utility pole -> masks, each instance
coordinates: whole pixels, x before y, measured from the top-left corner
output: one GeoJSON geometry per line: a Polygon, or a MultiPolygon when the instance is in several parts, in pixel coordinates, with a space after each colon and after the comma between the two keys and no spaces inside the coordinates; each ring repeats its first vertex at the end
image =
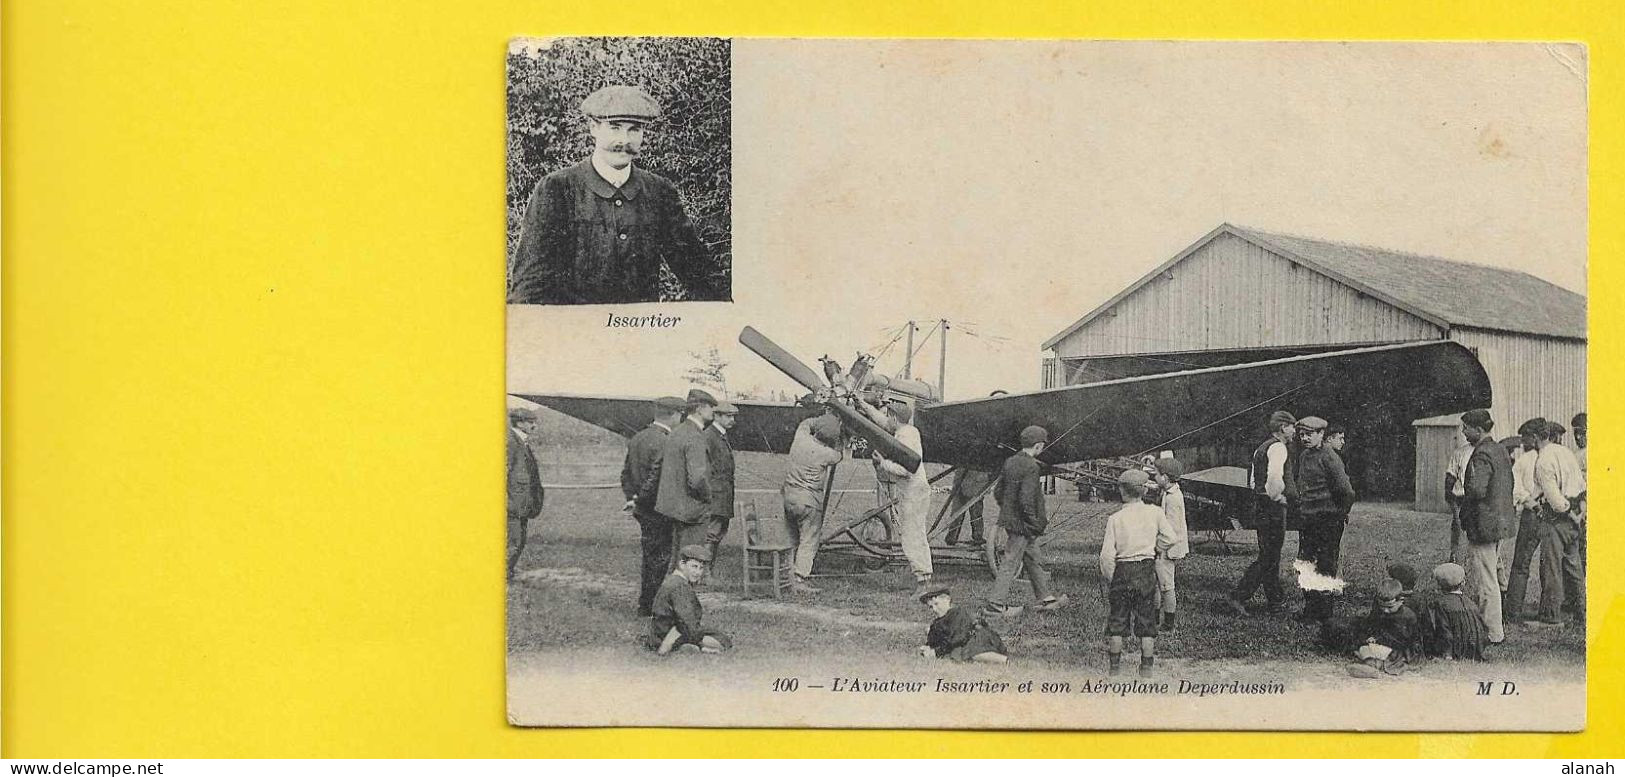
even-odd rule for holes
{"type": "Polygon", "coordinates": [[[946,400],[945,381],[947,350],[947,339],[949,323],[946,319],[939,319],[940,328],[939,337],[940,350],[939,367],[939,381],[938,385],[939,399],[946,400]]]}
{"type": "Polygon", "coordinates": [[[905,350],[905,364],[903,373],[903,377],[907,379],[912,377],[911,373],[914,348],[914,336],[917,326],[915,320],[910,320],[907,324],[907,346],[905,350]]]}

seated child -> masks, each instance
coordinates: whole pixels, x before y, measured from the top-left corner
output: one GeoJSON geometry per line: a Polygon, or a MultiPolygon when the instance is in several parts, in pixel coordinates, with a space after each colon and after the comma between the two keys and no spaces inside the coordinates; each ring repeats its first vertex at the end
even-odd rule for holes
{"type": "Polygon", "coordinates": [[[1434,568],[1431,574],[1441,594],[1430,599],[1423,608],[1422,627],[1426,655],[1441,657],[1447,660],[1483,660],[1486,632],[1477,603],[1462,592],[1466,572],[1459,564],[1445,563],[1434,568]]]}
{"type": "Polygon", "coordinates": [[[1143,502],[1150,478],[1143,470],[1129,469],[1118,478],[1119,494],[1124,506],[1108,518],[1099,558],[1101,574],[1106,583],[1109,614],[1106,627],[1109,675],[1120,674],[1124,639],[1132,635],[1140,640],[1140,677],[1152,675],[1156,637],[1159,632],[1159,591],[1154,562],[1159,553],[1165,554],[1175,544],[1176,536],[1163,509],[1143,502]]]}
{"type": "Polygon", "coordinates": [[[1418,654],[1419,642],[1419,625],[1417,616],[1401,601],[1402,584],[1391,578],[1382,581],[1378,586],[1371,612],[1357,623],[1352,631],[1354,657],[1360,662],[1348,667],[1349,674],[1356,677],[1373,678],[1386,674],[1395,675],[1402,674],[1408,667],[1408,662],[1418,654]]]}
{"type": "Polygon", "coordinates": [[[702,608],[694,588],[705,576],[712,558],[710,549],[702,545],[686,545],[680,549],[678,566],[663,582],[653,599],[650,631],[645,640],[646,647],[666,656],[678,648],[716,654],[732,647],[732,641],[725,635],[702,627],[702,608]]]}
{"type": "Polygon", "coordinates": [[[1006,648],[999,634],[991,629],[982,619],[963,608],[953,606],[949,589],[945,586],[928,586],[919,599],[937,615],[928,629],[926,644],[918,648],[919,656],[931,658],[950,658],[957,661],[972,661],[984,663],[1006,663],[1008,659],[1006,648]]]}

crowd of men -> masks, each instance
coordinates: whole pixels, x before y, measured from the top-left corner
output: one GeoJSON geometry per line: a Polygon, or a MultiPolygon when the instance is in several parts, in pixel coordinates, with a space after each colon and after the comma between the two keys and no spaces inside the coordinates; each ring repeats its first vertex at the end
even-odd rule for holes
{"type": "MultiPolygon", "coordinates": [[[[1563,625],[1565,612],[1584,625],[1585,413],[1572,419],[1578,455],[1562,443],[1568,429],[1539,417],[1523,423],[1517,435],[1497,442],[1489,412],[1477,409],[1461,415],[1460,430],[1467,444],[1455,453],[1443,484],[1453,511],[1447,582],[1455,574],[1463,612],[1470,612],[1491,646],[1505,640],[1505,623],[1521,620],[1535,629],[1563,625]],[[1537,612],[1526,613],[1525,593],[1537,552],[1541,593],[1537,612]]],[[[728,439],[738,408],[703,389],[692,389],[685,398],[660,397],[653,422],[630,439],[620,479],[626,510],[640,525],[642,558],[637,613],[651,619],[646,645],[661,653],[682,650],[717,651],[731,646],[729,638],[705,627],[694,587],[703,579],[735,514],[734,453],[728,439]]],[[[949,499],[970,516],[973,541],[982,542],[979,504],[990,483],[1006,540],[991,592],[975,617],[952,605],[947,587],[933,583],[928,518],[931,491],[923,463],[911,470],[876,451],[872,454],[880,493],[916,582],[914,595],[939,615],[920,654],[1003,661],[1003,645],[986,634],[986,621],[1026,610],[1010,603],[1018,572],[1030,583],[1036,611],[1060,610],[1069,599],[1054,592],[1039,541],[1048,527],[1040,457],[1050,435],[1035,424],[1019,432],[1019,447],[997,473],[967,473],[955,482],[949,499]]],[[[1356,495],[1341,455],[1348,433],[1318,417],[1297,418],[1283,409],[1268,417],[1270,435],[1254,450],[1248,472],[1258,553],[1224,601],[1237,615],[1250,615],[1249,600],[1262,591],[1266,611],[1278,611],[1284,604],[1281,557],[1287,523],[1298,524],[1300,571],[1328,581],[1338,578],[1343,536],[1356,495]]],[[[1141,674],[1150,674],[1158,633],[1176,628],[1176,565],[1189,552],[1180,460],[1166,456],[1122,473],[1117,484],[1124,506],[1108,518],[1099,554],[1108,614],[1108,665],[1117,673],[1125,638],[1140,640],[1141,674]]],[[[761,519],[750,544],[785,549],[792,555],[793,592],[819,594],[811,579],[834,470],[848,448],[849,435],[838,418],[828,412],[804,420],[795,431],[782,490],[783,520],[761,519]]],[[[523,409],[512,411],[509,439],[509,575],[523,547],[526,523],[541,510],[542,492],[533,449],[535,416],[523,409]]],[[[918,456],[924,452],[908,401],[887,401],[882,409],[859,399],[859,408],[918,456]]],[[[1333,620],[1336,599],[1333,587],[1304,584],[1304,605],[1297,618],[1326,626],[1333,620]]],[[[961,531],[957,524],[947,531],[951,543],[961,531]]]]}

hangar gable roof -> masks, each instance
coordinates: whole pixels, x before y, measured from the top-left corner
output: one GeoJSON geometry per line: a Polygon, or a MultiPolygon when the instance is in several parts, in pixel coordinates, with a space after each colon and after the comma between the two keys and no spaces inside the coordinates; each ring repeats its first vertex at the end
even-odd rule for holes
{"type": "Polygon", "coordinates": [[[1042,344],[1047,350],[1203,246],[1225,233],[1246,240],[1282,257],[1443,327],[1459,326],[1582,340],[1586,338],[1586,297],[1526,273],[1361,245],[1328,241],[1224,224],[1042,344]]]}

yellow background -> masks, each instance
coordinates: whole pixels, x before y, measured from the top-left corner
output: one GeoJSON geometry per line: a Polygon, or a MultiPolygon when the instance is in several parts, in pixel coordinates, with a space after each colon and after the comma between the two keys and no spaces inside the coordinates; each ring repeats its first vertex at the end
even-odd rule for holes
{"type": "MultiPolygon", "coordinates": [[[[1139,734],[590,730],[522,730],[505,725],[500,436],[503,421],[503,52],[511,35],[588,34],[1170,38],[1556,39],[1590,44],[1592,300],[1617,299],[1625,227],[1620,182],[1625,37],[1611,3],[1363,3],[1312,14],[1307,3],[1002,4],[960,1],[789,3],[654,2],[260,3],[16,0],[3,6],[4,289],[3,753],[8,757],[730,755],[1593,756],[1625,752],[1625,625],[1615,473],[1594,469],[1590,728],[1582,735],[1139,734]]],[[[1617,459],[1618,307],[1594,304],[1593,391],[1598,461],[1617,459]]]]}

